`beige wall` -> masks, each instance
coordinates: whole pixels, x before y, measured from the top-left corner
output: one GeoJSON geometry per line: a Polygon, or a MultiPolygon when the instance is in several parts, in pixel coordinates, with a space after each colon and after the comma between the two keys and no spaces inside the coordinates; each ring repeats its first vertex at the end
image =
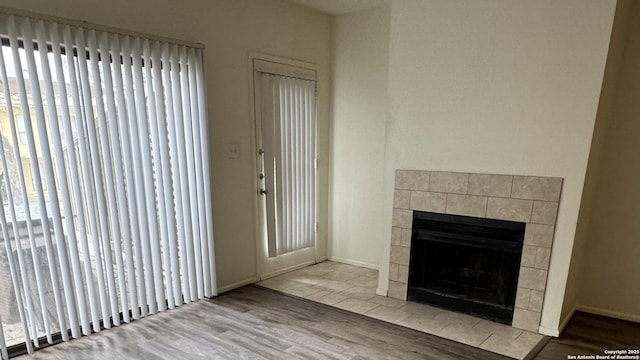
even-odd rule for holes
{"type": "MultiPolygon", "coordinates": [[[[382,216],[379,220],[384,226],[381,237],[390,238],[393,181],[394,169],[421,169],[563,177],[564,181],[540,330],[553,335],[558,328],[585,174],[615,6],[615,0],[515,1],[492,0],[487,2],[407,0],[392,3],[389,69],[389,117],[387,127],[382,216]]],[[[384,289],[387,283],[389,246],[388,240],[381,262],[380,289],[384,289]]]]}
{"type": "MultiPolygon", "coordinates": [[[[318,115],[320,143],[319,163],[321,180],[320,185],[324,195],[320,204],[319,239],[326,244],[327,212],[326,193],[328,165],[328,107],[330,77],[331,29],[331,17],[279,0],[194,0],[176,1],[168,0],[106,1],[94,0],[88,1],[66,0],[47,1],[33,0],[1,0],[0,6],[4,6],[147,33],[203,43],[205,47],[205,65],[210,127],[210,143],[216,259],[219,288],[224,288],[254,280],[256,274],[255,187],[253,120],[251,113],[249,87],[250,76],[248,51],[257,51],[319,64],[318,99],[318,115]],[[226,156],[228,143],[240,143],[240,159],[230,159],[226,156]]],[[[319,250],[321,256],[327,251],[324,247],[319,250]]]]}
{"type": "Polygon", "coordinates": [[[625,48],[629,37],[630,21],[634,0],[618,0],[617,4],[604,77],[596,119],[589,157],[587,170],[580,208],[569,273],[562,310],[561,321],[561,327],[567,324],[577,304],[577,298],[582,276],[583,277],[584,253],[591,251],[587,246],[589,237],[591,233],[592,218],[599,182],[601,178],[603,158],[609,140],[609,131],[612,121],[616,96],[618,92],[618,88],[625,48]]]}
{"type": "Polygon", "coordinates": [[[630,23],[621,67],[613,107],[601,148],[601,160],[595,176],[596,186],[592,189],[593,205],[589,214],[589,224],[582,251],[583,257],[579,268],[577,268],[579,283],[576,302],[578,309],[632,320],[640,321],[640,274],[637,267],[640,256],[640,169],[637,165],[640,161],[640,101],[640,19],[640,7],[634,1],[630,11],[630,23]]]}
{"type": "Polygon", "coordinates": [[[390,8],[384,7],[335,17],[333,25],[333,58],[331,150],[329,250],[329,258],[377,268],[382,250],[384,238],[380,236],[382,225],[379,220],[382,214],[382,190],[387,94],[387,82],[390,8]]]}

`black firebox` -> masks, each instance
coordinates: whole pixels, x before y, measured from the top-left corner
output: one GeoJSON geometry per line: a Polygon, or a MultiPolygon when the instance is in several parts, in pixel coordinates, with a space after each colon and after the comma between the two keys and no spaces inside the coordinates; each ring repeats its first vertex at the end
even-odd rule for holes
{"type": "Polygon", "coordinates": [[[512,320],[524,237],[525,224],[517,222],[414,211],[408,285],[408,300],[415,301],[469,314],[510,325],[512,320]]]}

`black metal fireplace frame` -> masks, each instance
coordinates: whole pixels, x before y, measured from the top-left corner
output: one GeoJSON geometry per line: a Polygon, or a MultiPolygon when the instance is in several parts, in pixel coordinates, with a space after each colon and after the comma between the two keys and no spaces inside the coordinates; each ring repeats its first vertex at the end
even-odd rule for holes
{"type": "Polygon", "coordinates": [[[477,316],[510,325],[512,321],[524,238],[526,223],[446,214],[414,211],[411,245],[407,299],[477,316]],[[424,256],[424,247],[428,242],[439,243],[467,248],[475,247],[484,251],[490,251],[503,254],[510,257],[511,269],[507,277],[509,287],[502,297],[502,304],[490,303],[485,301],[461,297],[422,287],[424,280],[423,275],[419,273],[425,270],[415,265],[420,261],[419,257],[424,256]]]}

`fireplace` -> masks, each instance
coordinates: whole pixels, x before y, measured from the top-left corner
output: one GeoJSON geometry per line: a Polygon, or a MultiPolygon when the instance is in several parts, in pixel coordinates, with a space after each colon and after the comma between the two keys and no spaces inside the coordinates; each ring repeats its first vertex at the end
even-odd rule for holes
{"type": "Polygon", "coordinates": [[[413,216],[407,299],[465,313],[511,325],[513,315],[524,236],[525,224],[521,222],[507,221],[418,211],[414,211],[413,216]]]}
{"type": "Polygon", "coordinates": [[[517,278],[516,292],[511,321],[513,327],[538,332],[542,313],[556,221],[562,188],[562,179],[549,177],[469,173],[416,170],[396,170],[394,188],[387,296],[406,301],[408,296],[410,256],[412,251],[414,211],[437,213],[443,215],[454,215],[492,220],[503,220],[524,224],[524,241],[521,246],[521,256],[518,270],[512,271],[517,278]]]}

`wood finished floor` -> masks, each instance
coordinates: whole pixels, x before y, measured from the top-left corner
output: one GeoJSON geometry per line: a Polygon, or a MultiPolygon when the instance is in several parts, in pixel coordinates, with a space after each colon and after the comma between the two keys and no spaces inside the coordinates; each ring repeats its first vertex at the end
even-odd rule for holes
{"type": "Polygon", "coordinates": [[[581,312],[577,312],[570,322],[560,338],[552,339],[547,344],[537,356],[535,360],[544,360],[567,359],[568,355],[605,355],[604,350],[640,349],[640,324],[581,312]]]}
{"type": "Polygon", "coordinates": [[[20,357],[21,360],[34,359],[70,360],[79,359],[319,359],[409,359],[458,360],[471,359],[504,360],[510,358],[420,332],[312,302],[288,296],[254,286],[248,286],[220,296],[210,301],[202,301],[90,336],[41,350],[31,357],[20,357]]]}

